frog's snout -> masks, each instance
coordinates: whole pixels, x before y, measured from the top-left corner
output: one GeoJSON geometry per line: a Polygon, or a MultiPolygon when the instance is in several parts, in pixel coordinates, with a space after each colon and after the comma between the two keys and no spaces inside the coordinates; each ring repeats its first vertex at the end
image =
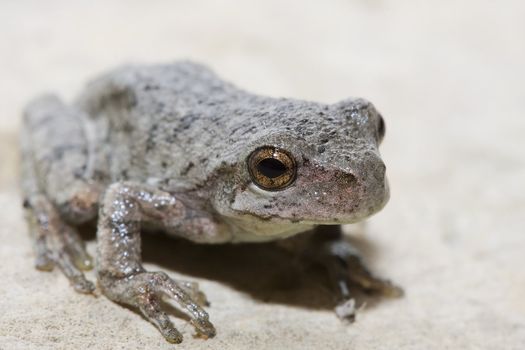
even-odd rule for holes
{"type": "Polygon", "coordinates": [[[354,163],[352,167],[339,174],[337,181],[334,187],[339,190],[341,195],[347,199],[341,201],[347,204],[342,206],[340,214],[343,221],[353,221],[354,218],[371,215],[381,209],[387,203],[389,196],[389,191],[386,176],[386,166],[380,157],[368,157],[366,162],[360,163],[354,163]]]}
{"type": "Polygon", "coordinates": [[[351,188],[356,186],[368,188],[377,185],[377,183],[383,183],[386,176],[386,166],[382,159],[377,155],[367,152],[364,157],[367,161],[353,161],[343,170],[340,176],[340,183],[346,187],[351,188]]]}
{"type": "Polygon", "coordinates": [[[366,211],[366,215],[370,215],[380,210],[385,205],[389,198],[389,189],[386,174],[386,164],[377,156],[373,161],[369,161],[362,171],[361,171],[357,181],[359,184],[361,194],[359,209],[366,211]]]}

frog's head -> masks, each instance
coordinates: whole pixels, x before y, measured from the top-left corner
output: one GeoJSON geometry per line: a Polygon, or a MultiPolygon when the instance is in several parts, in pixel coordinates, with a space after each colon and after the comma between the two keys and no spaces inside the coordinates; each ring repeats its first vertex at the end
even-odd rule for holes
{"type": "Polygon", "coordinates": [[[282,100],[282,105],[276,104],[266,120],[259,120],[258,125],[264,126],[250,135],[249,142],[242,142],[243,146],[236,144],[232,152],[233,166],[229,181],[223,181],[224,185],[215,200],[215,208],[235,226],[253,235],[253,239],[261,239],[287,235],[302,231],[314,225],[325,224],[340,224],[356,222],[380,210],[387,202],[389,193],[384,164],[379,155],[378,147],[384,135],[385,129],[383,118],[370,103],[361,99],[352,99],[329,106],[293,100],[282,100]]]}

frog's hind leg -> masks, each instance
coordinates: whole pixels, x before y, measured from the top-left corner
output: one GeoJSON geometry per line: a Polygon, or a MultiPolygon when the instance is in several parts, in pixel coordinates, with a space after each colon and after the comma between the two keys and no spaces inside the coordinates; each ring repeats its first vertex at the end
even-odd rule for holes
{"type": "Polygon", "coordinates": [[[329,278],[337,294],[337,298],[340,302],[335,309],[337,315],[342,319],[353,321],[355,316],[355,301],[350,292],[350,285],[356,285],[365,291],[374,293],[389,297],[401,297],[403,294],[403,290],[388,280],[383,279],[376,276],[367,269],[358,252],[344,237],[341,230],[341,225],[334,226],[319,226],[314,234],[309,251],[307,252],[308,256],[322,265],[327,270],[329,278]]]}
{"type": "Polygon", "coordinates": [[[22,189],[24,193],[24,206],[36,256],[35,266],[40,270],[51,270],[57,265],[78,292],[89,293],[95,289],[93,283],[87,280],[81,270],[86,270],[92,268],[92,260],[86,251],[84,243],[73,226],[69,225],[85,222],[95,217],[97,212],[97,202],[100,191],[99,187],[84,178],[88,159],[87,144],[79,114],[61,103],[55,96],[44,96],[31,103],[25,112],[21,138],[22,164],[22,189]]]}
{"type": "Polygon", "coordinates": [[[356,304],[353,293],[353,287],[357,287],[365,292],[390,297],[399,297],[403,296],[403,290],[391,282],[376,276],[368,270],[361,258],[357,249],[344,236],[340,225],[321,225],[308,234],[301,235],[277,242],[279,246],[293,252],[298,253],[308,262],[319,265],[325,269],[329,281],[333,288],[336,304],[335,311],[337,316],[346,321],[354,321],[356,312],[360,305],[356,304]]]}

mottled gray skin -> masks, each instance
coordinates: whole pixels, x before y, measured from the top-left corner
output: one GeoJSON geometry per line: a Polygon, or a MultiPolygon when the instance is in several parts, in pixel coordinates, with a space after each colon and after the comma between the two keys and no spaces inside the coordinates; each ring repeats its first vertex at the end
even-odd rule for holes
{"type": "MultiPolygon", "coordinates": [[[[161,296],[173,297],[190,315],[193,323],[203,336],[213,336],[215,331],[202,307],[206,300],[195,284],[173,280],[161,272],[146,272],[142,266],[140,252],[140,233],[143,226],[161,227],[167,233],[201,243],[249,242],[281,239],[311,230],[316,226],[357,222],[380,210],[389,198],[385,167],[378,153],[382,118],[370,102],[360,99],[349,99],[332,105],[289,99],[264,97],[251,94],[223,81],[205,67],[187,62],[164,65],[123,67],[104,75],[90,84],[72,106],[66,106],[55,96],[45,96],[35,100],[26,108],[22,138],[24,203],[35,244],[37,269],[48,270],[57,265],[71,281],[77,291],[89,293],[95,288],[80,270],[89,268],[93,264],[73,226],[98,218],[98,246],[96,266],[99,284],[103,293],[113,300],[136,307],[172,342],[180,342],[183,338],[160,308],[161,296]],[[247,156],[260,146],[273,146],[288,151],[297,163],[297,179],[287,188],[277,191],[265,191],[254,184],[248,171],[247,156]]],[[[338,235],[315,243],[315,258],[325,263],[344,302],[351,300],[346,283],[351,280],[367,288],[398,295],[399,290],[387,282],[375,278],[362,268],[351,247],[338,235]],[[347,272],[349,266],[354,266],[354,274],[347,272]]],[[[344,318],[353,316],[353,310],[339,312],[344,318]]]]}

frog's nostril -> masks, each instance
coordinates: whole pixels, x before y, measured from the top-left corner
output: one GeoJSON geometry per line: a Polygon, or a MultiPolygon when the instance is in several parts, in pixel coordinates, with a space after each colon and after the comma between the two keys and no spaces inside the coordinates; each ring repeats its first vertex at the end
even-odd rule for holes
{"type": "Polygon", "coordinates": [[[381,177],[382,175],[383,177],[386,172],[386,167],[385,165],[382,161],[378,164],[377,169],[377,173],[381,175],[381,177]]]}
{"type": "Polygon", "coordinates": [[[356,185],[357,183],[357,178],[351,173],[343,173],[340,179],[341,183],[349,187],[352,187],[356,185]]]}

